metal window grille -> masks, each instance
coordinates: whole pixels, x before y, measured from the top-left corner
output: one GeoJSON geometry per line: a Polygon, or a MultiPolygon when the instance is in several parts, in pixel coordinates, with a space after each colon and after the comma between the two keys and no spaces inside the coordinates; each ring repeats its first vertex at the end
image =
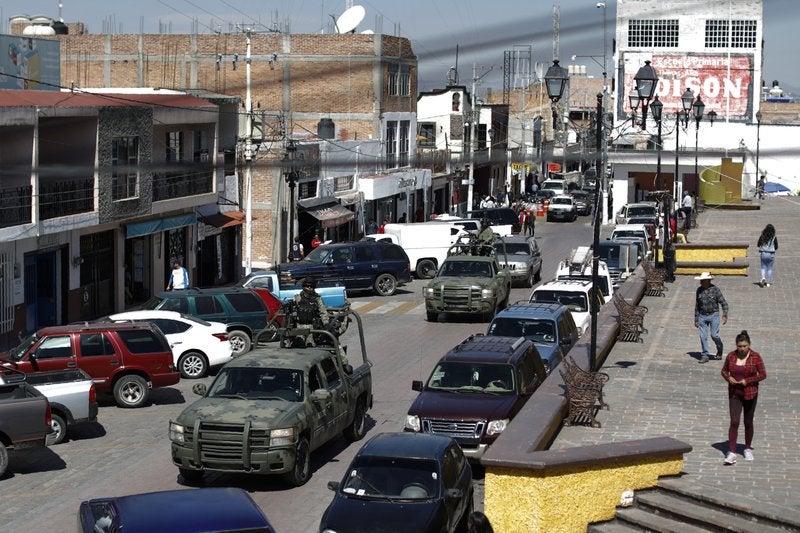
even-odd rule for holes
{"type": "Polygon", "coordinates": [[[705,44],[706,48],[755,48],[757,41],[757,22],[754,20],[730,20],[714,19],[706,21],[705,40],[705,44]]]}
{"type": "Polygon", "coordinates": [[[14,277],[13,253],[9,250],[0,248],[0,333],[8,333],[13,329],[14,316],[13,289],[14,277]]]}
{"type": "Polygon", "coordinates": [[[399,88],[398,84],[399,80],[399,64],[388,64],[388,94],[391,96],[395,96],[399,94],[399,88]]]}
{"type": "Polygon", "coordinates": [[[393,168],[397,167],[397,145],[396,147],[398,125],[398,121],[387,121],[386,138],[386,168],[393,168]]]}
{"type": "Polygon", "coordinates": [[[628,47],[649,47],[672,48],[678,47],[679,27],[679,21],[676,19],[631,19],[628,24],[628,47]]]}
{"type": "Polygon", "coordinates": [[[120,137],[112,139],[112,200],[119,200],[136,197],[138,193],[138,165],[139,143],[138,137],[120,137]]]}

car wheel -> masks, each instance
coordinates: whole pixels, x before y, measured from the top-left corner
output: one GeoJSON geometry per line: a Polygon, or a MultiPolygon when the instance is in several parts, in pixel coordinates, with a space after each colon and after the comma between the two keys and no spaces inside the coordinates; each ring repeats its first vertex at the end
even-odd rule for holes
{"type": "Polygon", "coordinates": [[[438,314],[437,312],[433,312],[427,311],[426,313],[426,317],[428,322],[438,322],[438,314]]]}
{"type": "Polygon", "coordinates": [[[436,263],[429,259],[424,259],[417,264],[417,277],[421,279],[430,279],[436,275],[436,263]]]}
{"type": "Polygon", "coordinates": [[[203,478],[203,470],[195,470],[183,468],[178,468],[180,475],[186,483],[194,484],[198,484],[202,482],[203,478]]]}
{"type": "Polygon", "coordinates": [[[126,408],[134,408],[139,407],[145,404],[149,397],[150,390],[145,379],[138,375],[132,374],[128,374],[119,378],[114,385],[113,390],[114,397],[118,406],[126,408]]]}
{"type": "Polygon", "coordinates": [[[8,453],[6,448],[4,444],[0,441],[0,478],[4,475],[7,469],[8,465],[8,453]]]}
{"type": "Polygon", "coordinates": [[[51,419],[51,426],[53,433],[49,434],[46,439],[46,444],[49,446],[61,443],[66,438],[67,424],[63,417],[52,412],[51,419]]]}
{"type": "Polygon", "coordinates": [[[538,283],[540,280],[541,282],[541,265],[540,268],[536,271],[534,281],[538,283]]]}
{"type": "Polygon", "coordinates": [[[178,367],[182,377],[189,379],[197,379],[205,376],[208,370],[208,364],[203,354],[196,351],[191,351],[182,355],[178,361],[178,367]]]}
{"type": "Polygon", "coordinates": [[[360,440],[365,436],[366,430],[366,405],[364,400],[359,400],[356,405],[354,417],[352,422],[344,432],[344,436],[348,441],[352,442],[360,440]]]}
{"type": "Polygon", "coordinates": [[[386,273],[378,275],[374,283],[374,291],[380,296],[391,296],[395,294],[397,286],[397,280],[392,274],[386,273]]]}
{"type": "Polygon", "coordinates": [[[249,352],[251,348],[251,341],[249,335],[245,332],[241,330],[233,330],[228,333],[228,339],[232,348],[232,356],[237,357],[249,352]]]}
{"type": "Polygon", "coordinates": [[[469,520],[470,516],[473,512],[474,506],[474,494],[470,492],[469,496],[469,500],[466,506],[461,518],[458,523],[456,528],[456,532],[463,533],[467,533],[469,530],[469,520]]]}
{"type": "Polygon", "coordinates": [[[532,269],[531,269],[526,280],[525,285],[526,287],[531,288],[535,283],[535,278],[536,276],[532,269]]]}
{"type": "Polygon", "coordinates": [[[295,461],[293,469],[285,475],[285,479],[288,484],[297,487],[304,485],[310,479],[310,452],[308,440],[304,437],[301,437],[297,445],[296,450],[295,461]]]}

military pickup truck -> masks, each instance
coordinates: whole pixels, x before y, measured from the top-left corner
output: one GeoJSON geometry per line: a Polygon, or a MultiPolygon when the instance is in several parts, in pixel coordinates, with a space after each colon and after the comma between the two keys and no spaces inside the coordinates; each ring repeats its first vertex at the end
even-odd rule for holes
{"type": "Polygon", "coordinates": [[[292,486],[304,485],[310,477],[310,452],[342,434],[351,442],[365,437],[366,412],[373,404],[371,366],[367,354],[361,318],[350,310],[351,317],[357,325],[340,338],[324,330],[282,328],[280,342],[257,348],[225,365],[208,388],[203,384],[194,385],[193,391],[202,397],[169,422],[172,460],[186,482],[200,482],[205,471],[229,473],[280,474],[292,486]],[[293,341],[313,336],[316,346],[300,347],[306,343],[293,341]],[[347,361],[359,360],[359,365],[354,368],[347,361]],[[352,340],[349,352],[345,343],[352,340]]]}
{"type": "Polygon", "coordinates": [[[34,387],[48,399],[51,410],[51,426],[53,431],[47,436],[47,445],[50,446],[61,443],[66,437],[68,428],[77,425],[96,422],[98,411],[98,407],[95,388],[92,377],[81,369],[75,368],[64,370],[26,373],[4,365],[0,374],[0,385],[9,381],[16,381],[23,380],[34,387]]]}
{"type": "MultiPolygon", "coordinates": [[[[494,254],[494,247],[487,245],[482,246],[473,242],[463,244],[458,242],[451,247],[451,255],[445,259],[434,278],[423,289],[427,316],[427,320],[433,322],[438,320],[439,313],[460,314],[480,314],[485,322],[491,321],[497,311],[502,309],[507,305],[511,288],[511,277],[508,271],[502,269],[494,254]]],[[[508,260],[504,254],[506,265],[508,260]]]]}
{"type": "Polygon", "coordinates": [[[47,398],[31,385],[24,381],[24,376],[11,378],[7,377],[0,383],[0,477],[4,476],[9,464],[8,450],[17,451],[27,449],[45,447],[47,435],[51,432],[51,410],[47,398]]]}

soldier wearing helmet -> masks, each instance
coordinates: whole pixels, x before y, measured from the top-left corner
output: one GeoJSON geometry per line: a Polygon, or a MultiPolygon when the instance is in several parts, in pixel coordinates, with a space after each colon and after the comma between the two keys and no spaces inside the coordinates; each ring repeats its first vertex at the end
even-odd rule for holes
{"type": "Polygon", "coordinates": [[[314,277],[309,276],[302,279],[301,282],[302,290],[293,297],[296,304],[297,322],[297,327],[306,327],[320,329],[329,323],[329,316],[326,308],[320,295],[316,292],[317,282],[314,277]]]}
{"type": "MultiPolygon", "coordinates": [[[[478,243],[481,248],[488,246],[490,247],[494,239],[495,235],[489,223],[488,219],[485,217],[481,219],[481,229],[476,238],[477,238],[478,243]]],[[[480,255],[486,255],[482,250],[480,255]]]]}

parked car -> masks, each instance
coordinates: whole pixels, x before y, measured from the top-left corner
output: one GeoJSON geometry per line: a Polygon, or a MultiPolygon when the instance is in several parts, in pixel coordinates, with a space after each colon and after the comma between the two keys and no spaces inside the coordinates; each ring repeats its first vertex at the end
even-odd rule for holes
{"type": "Polygon", "coordinates": [[[511,304],[497,315],[488,327],[487,336],[523,337],[534,342],[543,365],[546,375],[550,373],[563,359],[580,337],[580,333],[568,308],[560,304],[546,303],[532,303],[523,301],[511,304]]]}
{"type": "Polygon", "coordinates": [[[592,195],[588,192],[581,190],[574,190],[569,193],[573,197],[578,215],[590,215],[592,211],[592,195]]]}
{"type": "Polygon", "coordinates": [[[469,337],[447,352],[438,362],[426,382],[412,381],[412,390],[420,392],[407,412],[404,431],[437,434],[455,438],[468,458],[478,460],[503,431],[547,376],[534,342],[518,337],[501,337],[476,334],[469,337]]]}
{"type": "Polygon", "coordinates": [[[411,282],[410,260],[401,246],[383,242],[360,241],[322,245],[311,251],[303,260],[286,263],[277,266],[275,270],[279,273],[282,283],[295,281],[307,276],[315,276],[318,281],[341,282],[348,292],[370,290],[381,296],[392,296],[400,285],[411,282]]]}
{"type": "Polygon", "coordinates": [[[380,433],[369,440],[357,453],[346,470],[341,482],[328,482],[328,488],[336,494],[322,516],[319,531],[324,532],[361,532],[390,531],[443,532],[466,531],[466,524],[473,508],[472,469],[458,444],[452,439],[444,436],[410,433],[380,433]]]}
{"type": "Polygon", "coordinates": [[[128,323],[85,323],[43,328],[25,339],[17,346],[6,353],[0,355],[0,362],[5,363],[26,373],[79,368],[91,375],[98,393],[112,393],[118,406],[131,408],[143,406],[149,398],[151,388],[163,387],[176,384],[180,379],[180,374],[175,367],[167,339],[157,327],[145,322],[128,323]]]}
{"type": "Polygon", "coordinates": [[[51,425],[52,431],[47,437],[47,446],[61,443],[66,437],[70,427],[96,422],[98,411],[95,388],[91,377],[81,369],[73,369],[31,373],[27,374],[15,369],[4,366],[0,368],[0,384],[19,379],[24,381],[33,386],[47,398],[51,409],[51,425]]]}
{"type": "Polygon", "coordinates": [[[566,195],[555,195],[550,201],[546,217],[547,221],[560,220],[574,221],[578,218],[577,206],[572,196],[564,194],[566,195]]]}
{"type": "Polygon", "coordinates": [[[567,194],[568,188],[567,181],[562,179],[546,179],[540,186],[540,190],[552,190],[557,195],[562,195],[567,194]]]}
{"type": "Polygon", "coordinates": [[[635,269],[643,255],[640,251],[639,244],[632,242],[613,242],[609,240],[605,240],[599,242],[599,250],[598,255],[601,261],[607,265],[613,286],[616,288],[628,278],[635,269]]]}
{"type": "Polygon", "coordinates": [[[521,229],[518,215],[510,208],[486,208],[466,212],[468,217],[474,219],[481,219],[486,218],[491,226],[495,226],[494,231],[501,235],[506,235],[519,233],[521,229]]]}
{"type": "Polygon", "coordinates": [[[21,380],[0,380],[0,478],[4,475],[9,465],[9,451],[15,451],[45,447],[48,434],[52,432],[51,427],[51,409],[47,398],[33,386],[21,380]]]}
{"type": "MultiPolygon", "coordinates": [[[[267,290],[281,302],[291,299],[302,290],[299,279],[281,283],[277,272],[269,270],[255,271],[238,282],[236,286],[248,288],[257,288],[267,290]]],[[[322,282],[317,285],[316,291],[321,297],[326,307],[335,308],[344,307],[347,303],[345,288],[337,283],[322,282]]]]}
{"type": "Polygon", "coordinates": [[[237,287],[199,288],[163,292],[147,301],[140,308],[144,310],[163,310],[174,311],[199,318],[211,322],[220,322],[226,324],[228,339],[232,347],[234,358],[250,351],[254,335],[266,327],[270,317],[270,312],[262,298],[256,293],[256,289],[250,289],[237,287]]]}
{"type": "Polygon", "coordinates": [[[550,189],[544,189],[546,190],[538,189],[533,195],[532,201],[536,203],[547,201],[549,203],[550,199],[558,193],[554,190],[550,189]]]}
{"type": "Polygon", "coordinates": [[[640,202],[636,203],[630,203],[623,206],[617,214],[615,220],[616,224],[627,224],[630,218],[637,217],[643,217],[656,218],[658,215],[658,206],[653,202],[640,202]]]}
{"type": "Polygon", "coordinates": [[[522,282],[527,287],[531,287],[541,279],[542,259],[541,251],[534,237],[516,236],[506,236],[502,241],[495,242],[496,257],[500,260],[500,266],[510,274],[512,284],[522,282]]]}
{"type": "Polygon", "coordinates": [[[652,248],[647,227],[641,224],[618,224],[612,231],[610,238],[610,240],[615,241],[630,239],[640,239],[643,243],[641,248],[644,253],[644,258],[649,260],[652,255],[652,248]]]}
{"type": "Polygon", "coordinates": [[[569,279],[565,280],[555,280],[541,285],[533,290],[529,300],[531,302],[559,303],[567,307],[570,311],[575,322],[581,334],[585,333],[590,324],[590,303],[593,297],[597,299],[598,308],[605,303],[601,290],[594,291],[592,280],[578,279],[569,279]]]}
{"type": "Polygon", "coordinates": [[[225,364],[233,358],[233,350],[228,338],[227,326],[220,322],[210,322],[188,315],[173,311],[155,310],[141,310],[115,314],[103,319],[111,322],[144,321],[154,324],[165,334],[171,348],[175,364],[183,378],[192,379],[206,376],[210,367],[225,364]]]}
{"type": "Polygon", "coordinates": [[[659,228],[659,223],[657,219],[650,217],[633,217],[628,220],[628,224],[633,225],[642,225],[646,228],[650,245],[655,248],[657,242],[657,228],[659,228]]]}
{"type": "Polygon", "coordinates": [[[242,488],[209,488],[176,490],[92,499],[81,503],[78,512],[78,530],[82,533],[139,532],[205,533],[228,531],[268,533],[274,533],[274,529],[259,507],[242,488]]]}

